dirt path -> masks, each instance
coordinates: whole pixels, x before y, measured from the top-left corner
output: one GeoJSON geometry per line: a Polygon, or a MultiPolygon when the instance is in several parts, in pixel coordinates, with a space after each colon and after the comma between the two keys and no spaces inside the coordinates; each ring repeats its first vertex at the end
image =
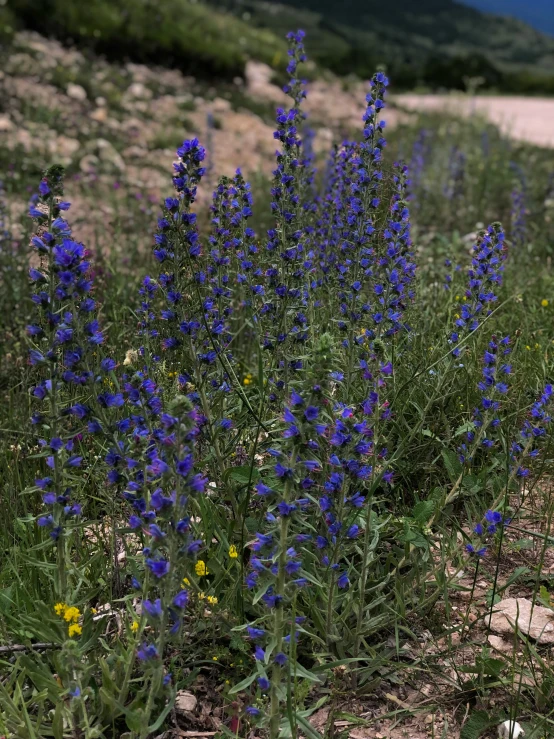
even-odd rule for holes
{"type": "Polygon", "coordinates": [[[406,110],[445,110],[466,116],[477,112],[483,114],[505,134],[516,140],[525,141],[541,146],[554,147],[554,98],[538,98],[515,96],[486,96],[469,98],[461,95],[427,95],[406,94],[394,96],[393,101],[406,110]]]}

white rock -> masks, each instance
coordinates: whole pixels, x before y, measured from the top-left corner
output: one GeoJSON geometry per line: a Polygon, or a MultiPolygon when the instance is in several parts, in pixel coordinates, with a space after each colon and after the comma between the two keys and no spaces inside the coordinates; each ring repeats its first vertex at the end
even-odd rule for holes
{"type": "Polygon", "coordinates": [[[197,703],[197,698],[191,693],[187,691],[178,691],[176,695],[175,702],[175,709],[179,712],[191,712],[195,710],[197,703]]]}
{"type": "Polygon", "coordinates": [[[504,640],[502,637],[491,634],[489,634],[487,638],[488,642],[495,650],[505,653],[509,653],[513,651],[513,644],[508,641],[504,640]]]}
{"type": "Polygon", "coordinates": [[[514,721],[507,720],[498,726],[498,735],[500,739],[518,739],[519,736],[524,736],[525,732],[524,731],[519,723],[514,721]]]}
{"type": "Polygon", "coordinates": [[[224,113],[228,112],[231,108],[230,101],[220,97],[216,97],[212,102],[212,109],[214,113],[224,113]]]}
{"type": "Polygon", "coordinates": [[[523,598],[508,598],[501,601],[493,607],[493,611],[490,623],[490,629],[494,632],[502,634],[513,634],[516,630],[532,638],[540,644],[554,644],[554,610],[533,604],[530,600],[523,598]]]}
{"type": "Polygon", "coordinates": [[[127,91],[130,96],[135,98],[142,99],[150,99],[153,95],[152,91],[148,88],[141,82],[133,82],[129,87],[127,91]]]}
{"type": "Polygon", "coordinates": [[[67,87],[67,95],[71,98],[80,101],[85,101],[87,98],[87,94],[84,88],[81,86],[73,83],[69,83],[67,87]]]}

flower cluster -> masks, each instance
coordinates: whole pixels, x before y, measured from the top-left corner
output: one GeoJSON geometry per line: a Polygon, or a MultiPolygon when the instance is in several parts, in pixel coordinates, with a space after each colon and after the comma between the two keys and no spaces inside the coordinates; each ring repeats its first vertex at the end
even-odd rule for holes
{"type": "MultiPolygon", "coordinates": [[[[455,320],[456,331],[452,332],[450,338],[451,344],[458,344],[470,333],[476,330],[485,317],[491,313],[491,306],[498,298],[496,291],[502,283],[503,262],[506,255],[506,247],[504,241],[504,233],[499,223],[493,223],[484,231],[480,233],[473,249],[471,266],[468,272],[468,287],[465,293],[466,301],[460,308],[460,317],[455,320]]],[[[462,348],[455,346],[452,353],[456,357],[460,356],[462,348]]]]}
{"type": "Polygon", "coordinates": [[[512,469],[519,478],[524,478],[530,475],[529,461],[537,458],[540,454],[540,445],[547,435],[547,430],[552,420],[550,409],[554,392],[552,384],[547,384],[538,399],[533,403],[521,430],[518,439],[512,442],[510,458],[512,469]]]}
{"type": "Polygon", "coordinates": [[[463,194],[466,174],[466,155],[457,147],[453,147],[450,153],[447,170],[447,179],[443,189],[443,193],[447,199],[452,200],[460,199],[463,194]]]}
{"type": "Polygon", "coordinates": [[[516,175],[514,185],[511,194],[511,232],[512,242],[515,247],[522,247],[526,241],[527,233],[527,186],[525,174],[519,166],[512,162],[510,166],[516,175]]]}
{"type": "Polygon", "coordinates": [[[289,80],[284,89],[294,103],[288,111],[279,107],[277,111],[277,126],[273,136],[281,145],[281,150],[276,152],[277,166],[273,173],[271,210],[275,217],[275,227],[269,230],[266,247],[270,256],[277,255],[279,263],[268,268],[265,273],[266,284],[264,300],[260,310],[260,325],[263,336],[263,347],[269,354],[267,361],[270,378],[275,390],[270,395],[270,400],[276,400],[279,394],[287,385],[291,376],[302,369],[302,348],[308,337],[308,318],[304,309],[306,301],[306,276],[313,268],[313,255],[309,247],[309,239],[305,227],[306,211],[300,198],[301,186],[305,180],[304,171],[308,165],[302,154],[302,141],[299,134],[299,128],[304,117],[300,109],[300,104],[305,96],[304,83],[296,76],[298,65],[305,60],[303,43],[304,31],[288,34],[290,44],[288,68],[289,80]]]}
{"type": "Polygon", "coordinates": [[[376,252],[372,242],[376,231],[374,214],[380,205],[379,191],[383,177],[382,166],[382,150],[387,144],[382,133],[386,122],[380,119],[380,113],[385,107],[384,99],[388,81],[383,73],[376,73],[371,80],[371,90],[366,97],[367,106],[363,118],[364,123],[363,140],[350,160],[353,169],[347,204],[346,221],[349,229],[342,234],[338,246],[341,259],[336,267],[339,288],[337,292],[341,317],[339,328],[352,331],[353,326],[361,322],[363,316],[371,312],[371,302],[375,297],[370,293],[376,260],[376,252]]]}
{"type": "Polygon", "coordinates": [[[195,339],[202,325],[198,320],[187,315],[185,306],[187,290],[194,291],[197,285],[205,279],[205,273],[197,268],[202,253],[195,213],[191,212],[191,206],[195,201],[197,193],[197,186],[205,172],[202,163],[205,157],[205,151],[196,138],[184,141],[182,146],[177,150],[178,160],[173,166],[174,170],[173,183],[176,193],[174,197],[168,197],[164,200],[162,217],[158,221],[158,228],[155,236],[154,257],[161,266],[158,282],[166,304],[160,315],[164,326],[161,346],[164,351],[173,350],[195,339]]]}
{"type": "Polygon", "coordinates": [[[49,436],[39,440],[50,475],[36,480],[37,488],[41,490],[48,512],[38,518],[38,524],[48,529],[53,540],[58,540],[68,520],[81,514],[80,503],[71,503],[71,480],[84,459],[79,451],[83,421],[87,420],[93,431],[98,423],[91,417],[91,408],[81,401],[96,382],[98,372],[104,372],[113,360],[95,358],[98,346],[103,343],[104,337],[95,314],[96,304],[91,296],[92,282],[89,276],[89,263],[84,246],[71,238],[71,230],[63,215],[71,205],[63,199],[63,168],[51,167],[45,174],[39,185],[39,196],[31,203],[30,214],[37,226],[32,241],[37,261],[29,272],[34,289],[32,299],[36,309],[36,321],[26,327],[30,343],[29,361],[35,370],[36,381],[31,393],[41,408],[33,414],[32,421],[38,427],[43,427],[49,436]]]}
{"type": "Polygon", "coordinates": [[[511,373],[512,367],[502,359],[510,353],[510,340],[508,336],[498,340],[493,336],[483,357],[482,381],[477,385],[482,394],[479,405],[474,409],[472,419],[474,430],[468,431],[466,435],[466,440],[459,449],[459,458],[462,463],[472,463],[476,448],[491,449],[495,444],[495,435],[501,424],[501,419],[499,414],[500,406],[500,400],[508,391],[507,378],[511,373]]]}
{"type": "Polygon", "coordinates": [[[468,553],[479,558],[484,556],[487,551],[487,540],[496,534],[499,529],[509,524],[511,520],[504,517],[501,512],[489,509],[485,514],[484,521],[476,524],[473,530],[474,537],[473,541],[467,543],[465,548],[468,553]]]}
{"type": "Polygon", "coordinates": [[[68,625],[68,636],[71,638],[82,634],[82,627],[79,623],[82,617],[80,610],[74,606],[69,606],[63,602],[59,602],[55,604],[54,609],[55,614],[63,619],[68,625]]]}
{"type": "Polygon", "coordinates": [[[406,200],[408,174],[406,166],[399,166],[393,178],[395,186],[388,222],[383,234],[385,242],[384,247],[376,256],[373,272],[373,288],[376,298],[377,310],[371,314],[375,327],[367,333],[372,338],[394,335],[402,328],[401,320],[406,300],[413,299],[414,294],[410,287],[414,279],[416,266],[411,249],[410,228],[410,216],[406,200]]]}

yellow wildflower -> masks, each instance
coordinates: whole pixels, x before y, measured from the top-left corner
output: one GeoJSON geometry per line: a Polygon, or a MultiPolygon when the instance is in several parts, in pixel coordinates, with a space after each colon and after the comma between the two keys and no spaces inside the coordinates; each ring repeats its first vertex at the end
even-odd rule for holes
{"type": "Polygon", "coordinates": [[[79,625],[74,623],[69,626],[68,633],[69,637],[77,636],[82,634],[82,627],[79,625]]]}
{"type": "Polygon", "coordinates": [[[549,303],[550,302],[546,299],[543,299],[541,302],[541,306],[544,307],[548,307],[549,303]]]}
{"type": "Polygon", "coordinates": [[[57,616],[63,616],[64,613],[68,605],[62,602],[60,602],[56,604],[55,603],[54,610],[57,616]]]}
{"type": "Polygon", "coordinates": [[[97,614],[97,609],[92,607],[91,608],[91,612],[93,615],[97,614]]]}
{"type": "Polygon", "coordinates": [[[215,596],[209,596],[208,595],[207,600],[210,605],[216,605],[218,602],[218,598],[215,596]]]}
{"type": "Polygon", "coordinates": [[[530,349],[532,348],[528,345],[526,345],[525,349],[528,351],[532,350],[530,349]]]}
{"type": "Polygon", "coordinates": [[[199,601],[200,600],[204,600],[206,597],[204,592],[202,592],[198,594],[199,601]]]}
{"type": "Polygon", "coordinates": [[[213,656],[212,659],[214,661],[218,661],[218,657],[217,656],[213,656]]]}
{"type": "Polygon", "coordinates": [[[131,625],[131,631],[134,633],[136,633],[139,627],[139,625],[138,621],[134,620],[131,625]]]}
{"type": "Polygon", "coordinates": [[[190,580],[186,577],[184,578],[183,579],[183,585],[188,586],[190,586],[190,580]]]}
{"type": "Polygon", "coordinates": [[[209,572],[208,568],[206,564],[203,560],[198,560],[196,563],[195,567],[195,571],[198,577],[209,575],[209,572]]]}
{"type": "Polygon", "coordinates": [[[77,622],[81,615],[80,611],[77,607],[71,606],[73,607],[67,607],[63,615],[64,620],[68,622],[77,622]]]}
{"type": "Polygon", "coordinates": [[[231,559],[235,559],[238,558],[238,552],[235,545],[231,545],[229,549],[229,556],[231,559]]]}

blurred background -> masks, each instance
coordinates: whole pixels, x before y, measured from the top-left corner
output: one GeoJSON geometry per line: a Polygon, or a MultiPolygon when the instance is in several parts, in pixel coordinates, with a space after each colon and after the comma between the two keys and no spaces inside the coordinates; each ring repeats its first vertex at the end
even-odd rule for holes
{"type": "Polygon", "coordinates": [[[243,75],[249,58],[267,62],[278,72],[283,69],[285,53],[283,37],[288,30],[302,27],[307,33],[307,50],[315,65],[314,73],[330,70],[336,74],[369,77],[379,64],[386,67],[396,90],[467,89],[470,79],[478,80],[480,89],[507,93],[554,94],[554,4],[549,0],[467,0],[456,2],[449,0],[398,0],[386,4],[377,0],[285,0],[281,3],[254,0],[94,0],[84,3],[77,0],[4,0],[0,7],[0,25],[5,41],[17,29],[27,28],[107,55],[113,59],[131,58],[135,61],[175,66],[185,73],[227,79],[243,75]]]}
{"type": "Polygon", "coordinates": [[[367,81],[376,69],[385,69],[391,81],[386,120],[391,132],[408,125],[413,135],[391,136],[399,155],[410,161],[416,133],[429,124],[419,118],[441,114],[441,121],[477,118],[496,127],[507,140],[554,147],[554,3],[550,0],[394,0],[285,0],[281,3],[253,0],[0,0],[0,166],[11,193],[29,188],[45,165],[57,160],[79,181],[135,186],[143,203],[156,200],[167,186],[167,169],[177,145],[187,136],[198,135],[209,150],[209,176],[230,175],[240,165],[262,192],[273,167],[274,142],[272,135],[275,107],[285,102],[286,32],[304,28],[309,61],[302,71],[309,81],[307,108],[310,143],[320,165],[336,140],[359,135],[367,81]]]}

